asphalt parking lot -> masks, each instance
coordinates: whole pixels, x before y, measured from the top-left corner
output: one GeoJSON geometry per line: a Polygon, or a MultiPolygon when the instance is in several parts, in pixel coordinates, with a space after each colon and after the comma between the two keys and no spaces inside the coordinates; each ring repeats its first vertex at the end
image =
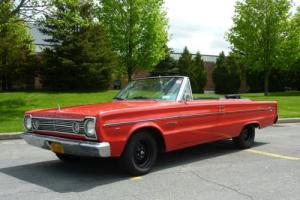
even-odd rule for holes
{"type": "Polygon", "coordinates": [[[249,150],[236,150],[230,141],[225,141],[203,145],[162,155],[152,173],[141,177],[129,177],[118,168],[116,160],[83,160],[79,163],[67,164],[61,162],[49,151],[42,150],[28,145],[22,140],[12,140],[0,141],[0,200],[10,199],[14,200],[21,199],[39,200],[44,199],[98,199],[187,199],[273,199],[300,199],[300,124],[280,124],[272,127],[257,131],[255,147],[249,150]]]}

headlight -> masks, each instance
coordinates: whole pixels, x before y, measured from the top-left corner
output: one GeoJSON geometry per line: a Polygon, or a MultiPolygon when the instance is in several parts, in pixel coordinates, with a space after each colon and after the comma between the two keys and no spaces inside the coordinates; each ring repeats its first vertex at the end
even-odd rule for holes
{"type": "Polygon", "coordinates": [[[86,136],[92,138],[96,138],[96,132],[95,128],[96,122],[94,118],[87,118],[85,121],[84,125],[84,129],[86,136]]]}
{"type": "Polygon", "coordinates": [[[25,115],[24,120],[24,126],[26,130],[31,130],[32,128],[32,119],[31,115],[25,115]]]}

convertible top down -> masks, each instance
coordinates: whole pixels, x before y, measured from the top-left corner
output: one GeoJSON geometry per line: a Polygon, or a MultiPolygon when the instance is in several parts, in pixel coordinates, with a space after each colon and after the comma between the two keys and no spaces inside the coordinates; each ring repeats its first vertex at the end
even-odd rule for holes
{"type": "Polygon", "coordinates": [[[22,137],[30,144],[53,151],[63,161],[74,160],[78,157],[119,157],[123,167],[131,174],[138,175],[148,173],[154,165],[159,153],[171,151],[204,143],[232,138],[235,145],[239,148],[248,148],[253,145],[255,136],[255,128],[263,128],[271,125],[277,121],[277,103],[269,101],[254,101],[246,99],[242,99],[237,95],[230,95],[223,98],[193,98],[189,77],[179,76],[169,76],[138,79],[130,82],[111,102],[77,106],[26,111],[24,118],[24,126],[26,130],[22,137]]]}

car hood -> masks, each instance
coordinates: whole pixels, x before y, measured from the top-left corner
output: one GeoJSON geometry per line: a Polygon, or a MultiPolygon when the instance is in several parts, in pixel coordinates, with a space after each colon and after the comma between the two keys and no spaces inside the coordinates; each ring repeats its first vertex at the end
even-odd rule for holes
{"type": "Polygon", "coordinates": [[[83,105],[75,106],[60,108],[56,108],[36,110],[27,113],[27,114],[31,114],[37,117],[62,118],[68,117],[75,118],[85,116],[95,116],[99,114],[102,114],[110,112],[116,112],[129,109],[143,109],[151,107],[155,107],[172,103],[173,102],[158,101],[154,101],[149,100],[145,101],[115,101],[107,103],[102,103],[83,105]]]}

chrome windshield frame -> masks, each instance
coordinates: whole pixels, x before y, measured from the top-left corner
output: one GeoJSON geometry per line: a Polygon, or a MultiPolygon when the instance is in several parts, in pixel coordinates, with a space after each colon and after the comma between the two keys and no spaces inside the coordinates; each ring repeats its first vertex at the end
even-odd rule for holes
{"type": "MultiPolygon", "coordinates": [[[[132,80],[134,81],[143,80],[152,79],[169,78],[182,78],[182,83],[181,83],[179,91],[175,100],[167,100],[170,101],[175,101],[179,102],[183,100],[184,96],[185,89],[187,86],[189,82],[189,78],[185,76],[156,76],[158,77],[153,77],[139,78],[132,80]]],[[[128,84],[122,89],[121,89],[115,97],[117,100],[116,96],[117,98],[127,86],[130,83],[126,83],[128,84]]],[[[163,101],[165,100],[161,100],[155,99],[157,101],[163,101]]],[[[190,87],[190,91],[192,91],[191,89],[190,87]]],[[[128,99],[123,99],[126,100],[128,99]]],[[[192,94],[191,95],[192,97],[192,94]]]]}

